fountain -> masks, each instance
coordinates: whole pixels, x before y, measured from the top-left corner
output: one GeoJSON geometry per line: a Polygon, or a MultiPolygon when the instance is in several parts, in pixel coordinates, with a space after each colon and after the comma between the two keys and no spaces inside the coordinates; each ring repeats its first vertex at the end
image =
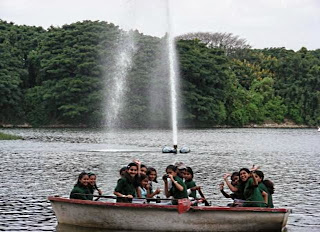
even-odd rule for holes
{"type": "Polygon", "coordinates": [[[127,90],[126,82],[128,73],[130,72],[132,65],[132,58],[136,51],[137,50],[134,37],[134,31],[130,31],[127,33],[123,32],[119,37],[120,42],[117,47],[117,56],[115,59],[114,70],[112,70],[110,78],[108,82],[107,90],[107,104],[105,109],[106,119],[106,125],[108,129],[112,130],[120,127],[120,120],[118,120],[120,112],[121,112],[124,104],[123,100],[125,94],[127,90]]]}
{"type": "MultiPolygon", "coordinates": [[[[135,41],[135,32],[131,31],[127,33],[123,31],[119,37],[119,42],[117,46],[116,58],[114,63],[109,71],[109,76],[107,84],[107,93],[106,100],[107,104],[105,110],[107,128],[111,131],[117,128],[121,128],[121,114],[123,111],[123,107],[125,104],[124,100],[127,92],[127,78],[132,68],[133,62],[133,57],[137,51],[137,41],[135,41]]],[[[165,37],[167,49],[166,59],[168,60],[168,65],[170,88],[171,116],[172,140],[173,148],[166,148],[161,151],[165,153],[177,153],[178,149],[178,112],[177,105],[178,97],[177,91],[178,87],[178,78],[177,57],[175,47],[175,42],[171,26],[170,0],[166,0],[167,26],[167,33],[165,37]]],[[[180,149],[180,153],[187,153],[184,151],[190,151],[190,149],[180,149]]]]}
{"type": "MultiPolygon", "coordinates": [[[[177,64],[177,58],[175,46],[175,40],[173,35],[171,19],[170,4],[170,0],[167,0],[167,5],[166,3],[167,9],[166,8],[167,16],[167,22],[168,24],[167,29],[168,27],[167,37],[168,54],[169,64],[170,87],[171,103],[171,116],[172,124],[173,144],[173,148],[168,147],[164,147],[162,151],[164,153],[177,153],[178,147],[178,124],[177,119],[178,115],[177,102],[177,87],[178,83],[177,82],[178,78],[177,69],[178,71],[177,64]]],[[[186,153],[191,152],[189,148],[182,147],[180,150],[180,153],[186,153]]]]}

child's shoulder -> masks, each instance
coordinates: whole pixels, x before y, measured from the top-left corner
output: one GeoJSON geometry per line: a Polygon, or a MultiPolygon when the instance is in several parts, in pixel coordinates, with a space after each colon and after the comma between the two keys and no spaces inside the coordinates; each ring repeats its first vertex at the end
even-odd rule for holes
{"type": "Polygon", "coordinates": [[[191,180],[192,181],[185,181],[185,185],[186,185],[188,189],[196,186],[196,185],[195,181],[191,180]]]}

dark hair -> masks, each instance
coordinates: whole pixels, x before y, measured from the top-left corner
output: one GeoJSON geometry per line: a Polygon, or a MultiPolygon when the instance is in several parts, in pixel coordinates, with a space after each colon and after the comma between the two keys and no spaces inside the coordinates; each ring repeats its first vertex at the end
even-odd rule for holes
{"type": "Polygon", "coordinates": [[[166,169],[166,171],[170,169],[171,170],[175,172],[177,172],[177,166],[173,165],[168,165],[166,169]]]}
{"type": "MultiPolygon", "coordinates": [[[[89,179],[91,176],[95,176],[97,175],[91,172],[88,173],[89,179]]],[[[98,190],[98,188],[96,184],[96,183],[92,186],[93,188],[98,190]]],[[[90,182],[89,181],[89,186],[91,186],[90,182]]]]}
{"type": "MultiPolygon", "coordinates": [[[[239,172],[239,177],[240,177],[240,173],[243,171],[244,171],[249,174],[250,174],[250,173],[249,169],[245,168],[241,168],[239,172]]],[[[241,179],[241,177],[239,181],[241,182],[239,183],[243,183],[243,184],[247,182],[243,182],[241,179]]],[[[248,177],[247,181],[249,179],[248,177]]]]}
{"type": "Polygon", "coordinates": [[[126,168],[127,170],[131,168],[133,166],[137,167],[139,166],[135,163],[132,162],[128,164],[126,168]]]}
{"type": "Polygon", "coordinates": [[[151,173],[151,172],[155,172],[156,174],[156,176],[154,180],[155,183],[158,183],[157,178],[157,172],[155,168],[151,167],[150,166],[147,170],[147,173],[146,173],[148,177],[151,173]]]}
{"type": "Polygon", "coordinates": [[[239,172],[233,172],[231,176],[231,179],[232,181],[235,176],[239,176],[239,172]]]}
{"type": "Polygon", "coordinates": [[[134,177],[131,176],[127,171],[128,170],[133,166],[138,167],[138,165],[137,164],[132,162],[133,163],[129,163],[126,167],[126,172],[124,173],[123,177],[129,181],[129,182],[134,184],[137,188],[138,180],[138,175],[137,175],[134,177]]]}
{"type": "Polygon", "coordinates": [[[147,168],[147,166],[143,164],[141,164],[140,167],[140,169],[144,167],[147,168]]]}
{"type": "Polygon", "coordinates": [[[258,170],[255,171],[255,172],[261,179],[262,182],[264,179],[264,175],[262,171],[258,170]]]}
{"type": "Polygon", "coordinates": [[[122,167],[119,171],[120,176],[121,174],[121,173],[127,170],[127,166],[122,167]]]}
{"type": "Polygon", "coordinates": [[[192,177],[191,180],[193,179],[194,175],[193,171],[191,167],[186,167],[186,172],[190,173],[192,177]]]}
{"type": "Polygon", "coordinates": [[[269,180],[264,180],[263,183],[267,188],[270,194],[274,194],[274,186],[273,182],[272,182],[269,180]]]}
{"type": "Polygon", "coordinates": [[[141,187],[141,181],[145,179],[148,179],[148,176],[144,174],[140,174],[139,180],[139,184],[141,187]]]}
{"type": "Polygon", "coordinates": [[[250,172],[248,168],[241,168],[239,172],[239,176],[240,174],[240,172],[243,171],[248,172],[246,173],[250,174],[250,172]]]}
{"type": "Polygon", "coordinates": [[[81,186],[82,185],[80,181],[85,175],[89,175],[85,172],[81,172],[78,177],[77,183],[76,184],[77,186],[81,186]]]}

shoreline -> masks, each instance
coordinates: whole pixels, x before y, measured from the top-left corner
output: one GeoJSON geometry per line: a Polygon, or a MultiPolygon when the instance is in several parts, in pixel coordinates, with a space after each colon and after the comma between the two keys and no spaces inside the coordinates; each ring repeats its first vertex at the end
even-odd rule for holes
{"type": "MultiPolygon", "coordinates": [[[[292,123],[293,122],[286,122],[281,124],[275,123],[251,124],[242,126],[243,127],[235,127],[227,125],[220,125],[204,127],[182,127],[179,129],[203,129],[208,128],[206,129],[215,128],[257,128],[264,129],[262,128],[279,129],[306,129],[319,128],[316,126],[300,125],[292,123]]],[[[48,125],[44,126],[34,127],[28,124],[21,124],[17,125],[11,124],[0,124],[0,129],[3,128],[3,129],[8,128],[27,128],[25,129],[32,128],[47,128],[51,129],[56,128],[101,128],[99,127],[90,127],[86,125],[72,125],[64,124],[48,125]]],[[[158,129],[156,128],[148,128],[136,127],[134,128],[146,129],[158,129]]],[[[126,129],[130,129],[128,128],[123,128],[126,129]]],[[[157,128],[160,129],[164,129],[162,128],[157,128]]],[[[167,129],[171,129],[169,128],[164,128],[167,129]]],[[[102,126],[101,129],[103,129],[102,126]]]]}

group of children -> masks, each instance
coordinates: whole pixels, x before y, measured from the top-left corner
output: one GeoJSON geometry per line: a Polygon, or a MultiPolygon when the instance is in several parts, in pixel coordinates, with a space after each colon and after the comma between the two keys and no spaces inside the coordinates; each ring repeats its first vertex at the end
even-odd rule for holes
{"type": "MultiPolygon", "coordinates": [[[[150,199],[159,194],[162,191],[158,188],[154,189],[153,187],[153,183],[158,183],[157,178],[157,173],[156,169],[149,167],[148,168],[139,161],[135,161],[130,163],[125,167],[120,170],[121,177],[118,181],[114,191],[114,195],[118,197],[116,202],[132,202],[132,198],[145,198],[150,199]]],[[[196,194],[195,191],[200,188],[194,183],[193,178],[193,170],[189,167],[185,167],[183,163],[180,162],[175,165],[169,165],[166,169],[166,174],[162,178],[164,182],[164,193],[167,198],[172,197],[172,204],[177,204],[177,200],[190,197],[196,198],[196,194]]]]}
{"type": "Polygon", "coordinates": [[[95,190],[99,192],[97,193],[102,196],[102,191],[99,189],[98,188],[96,184],[96,176],[94,173],[88,172],[90,173],[82,172],[78,177],[77,183],[75,185],[72,190],[70,194],[70,198],[73,199],[89,200],[93,200],[93,195],[95,190]]]}
{"type": "MultiPolygon", "coordinates": [[[[220,185],[220,191],[225,197],[234,199],[234,203],[228,206],[261,207],[269,207],[273,208],[272,195],[274,191],[273,183],[268,180],[264,180],[264,174],[254,166],[250,172],[247,168],[242,168],[239,172],[235,172],[231,175],[226,173],[223,178],[226,184],[232,192],[230,195],[223,190],[224,185],[223,181],[220,185]],[[228,181],[231,176],[231,182],[228,181]]],[[[118,202],[132,202],[133,199],[146,199],[145,202],[149,202],[162,191],[158,188],[153,188],[153,183],[158,183],[157,178],[157,172],[155,168],[145,166],[139,161],[135,160],[119,170],[121,178],[117,182],[117,184],[114,190],[114,194],[118,202]]],[[[199,202],[207,201],[203,198],[197,198],[197,191],[201,192],[200,186],[197,186],[193,179],[193,169],[185,166],[181,161],[173,165],[167,166],[166,173],[162,178],[164,185],[164,194],[167,198],[171,199],[170,204],[177,204],[179,199],[189,198],[194,206],[199,202]]],[[[70,194],[70,198],[88,200],[93,200],[94,191],[97,190],[100,196],[102,194],[101,190],[97,188],[96,181],[96,175],[92,173],[83,173],[79,175],[77,183],[70,194]]]]}
{"type": "Polygon", "coordinates": [[[223,195],[228,198],[232,198],[235,202],[233,204],[229,204],[229,206],[257,207],[265,207],[274,208],[272,196],[274,192],[274,184],[269,180],[264,180],[264,173],[254,166],[253,166],[251,170],[244,168],[240,169],[240,171],[232,173],[232,175],[226,173],[223,177],[226,184],[232,192],[232,194],[227,194],[224,190],[224,185],[223,181],[220,185],[220,190],[223,195]],[[231,183],[227,178],[231,176],[231,183]]]}

